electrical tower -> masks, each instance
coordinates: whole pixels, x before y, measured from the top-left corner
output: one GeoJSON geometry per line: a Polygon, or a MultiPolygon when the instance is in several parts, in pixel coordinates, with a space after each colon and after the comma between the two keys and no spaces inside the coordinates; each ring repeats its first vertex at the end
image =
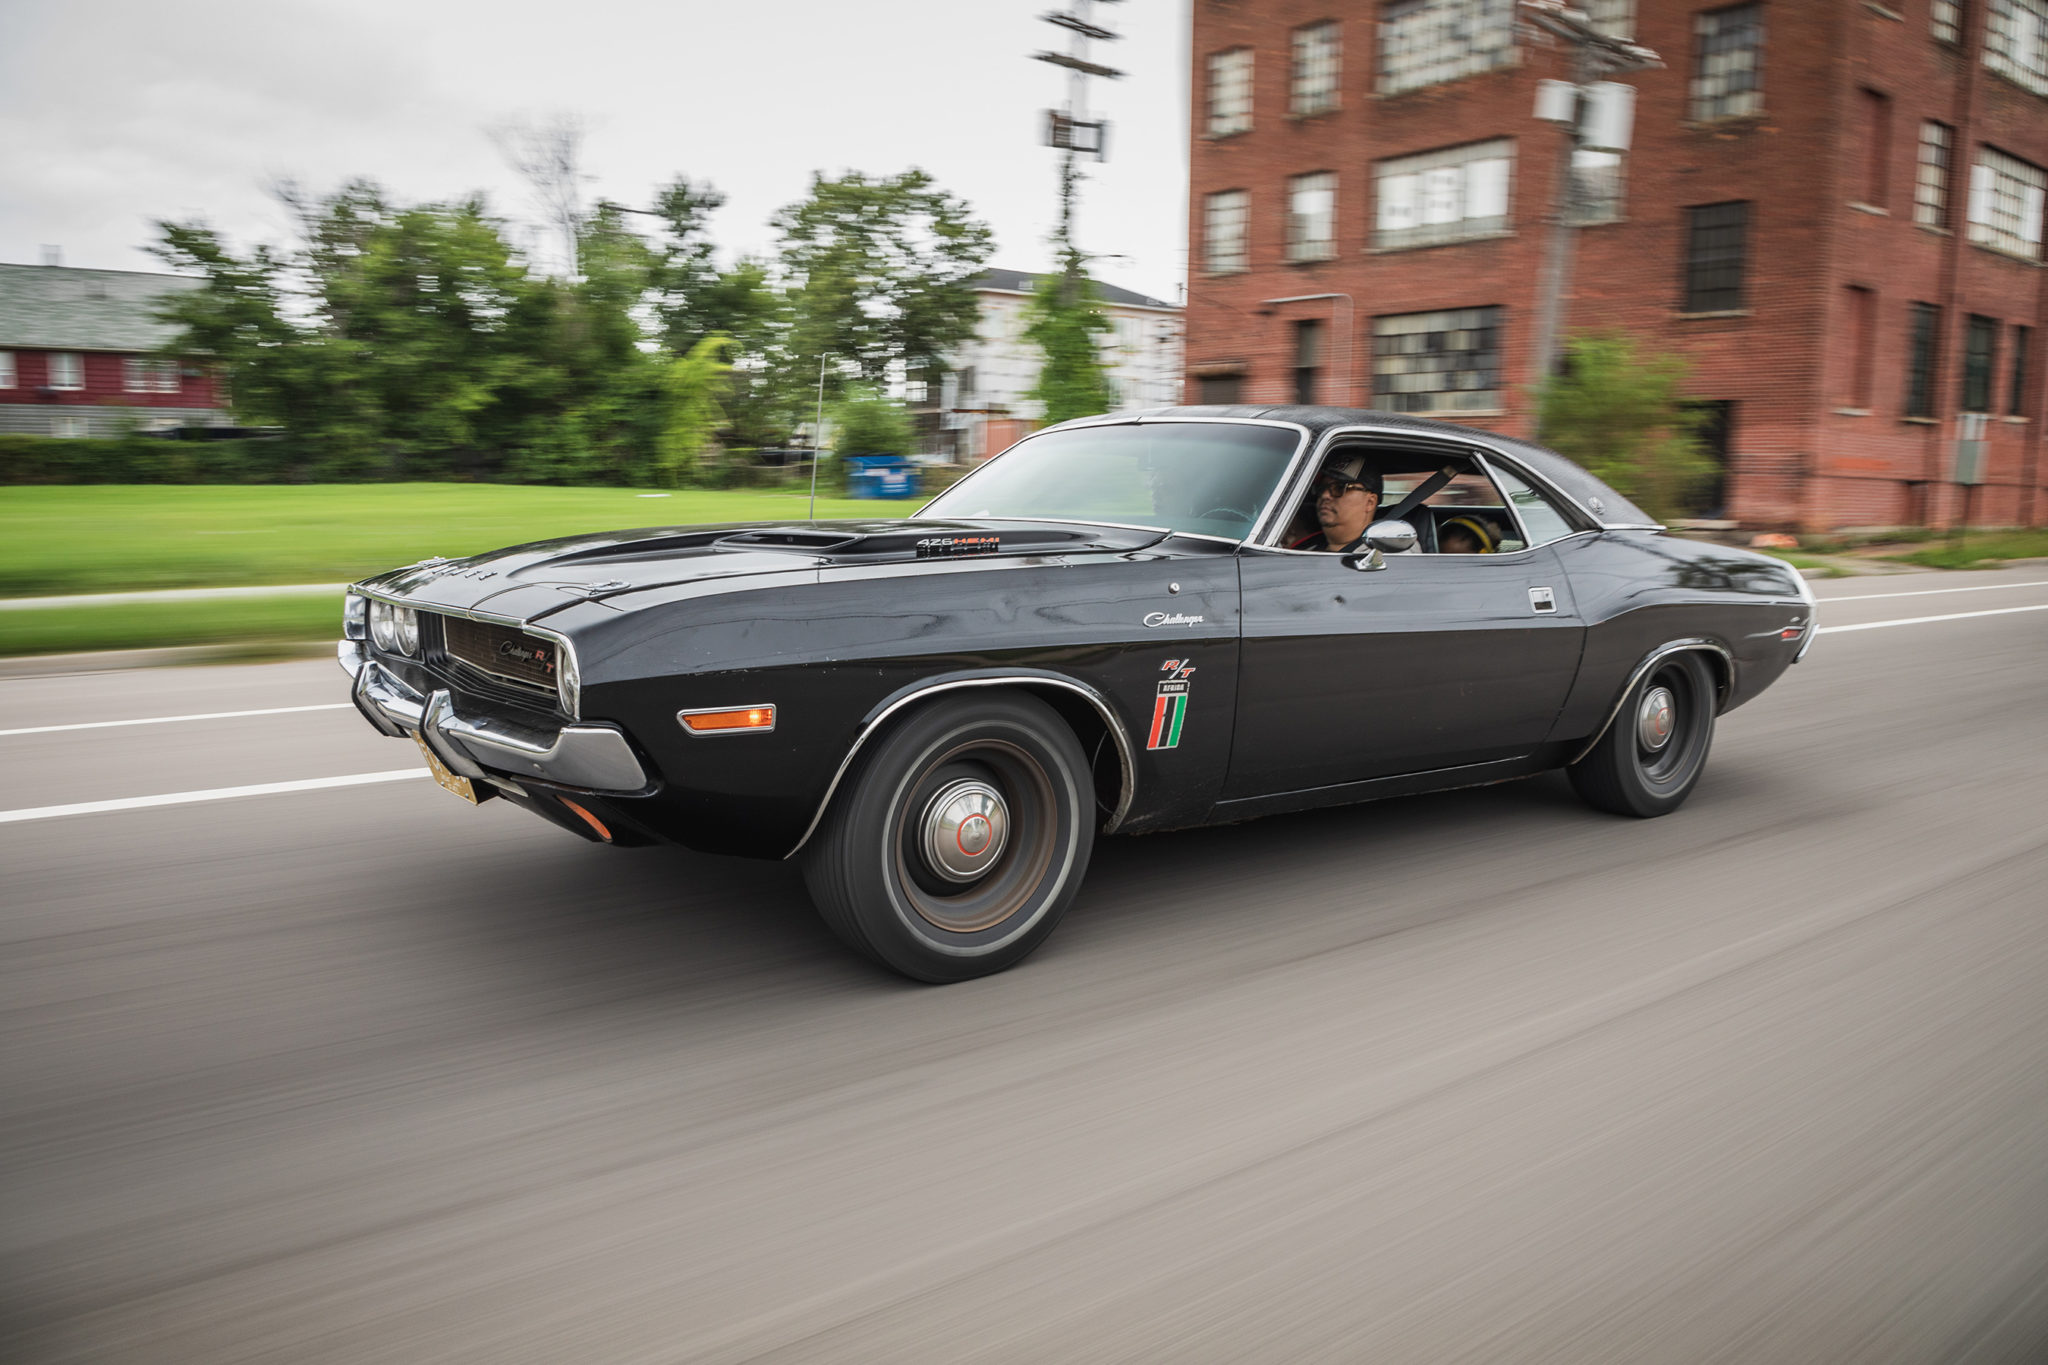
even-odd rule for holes
{"type": "MultiPolygon", "coordinates": [[[[1090,44],[1094,41],[1116,41],[1121,35],[1094,22],[1093,11],[1098,0],[1070,0],[1069,10],[1044,13],[1040,19],[1068,32],[1067,52],[1041,51],[1033,58],[1065,68],[1069,72],[1068,95],[1064,108],[1047,111],[1046,143],[1062,153],[1059,187],[1060,207],[1055,236],[1068,289],[1076,288],[1084,271],[1085,259],[1075,243],[1074,220],[1080,174],[1077,162],[1081,155],[1091,155],[1098,161],[1106,160],[1108,121],[1090,118],[1086,86],[1090,77],[1119,78],[1125,73],[1090,60],[1090,44]]],[[[1104,3],[1118,3],[1122,0],[1100,0],[1104,3]]]]}

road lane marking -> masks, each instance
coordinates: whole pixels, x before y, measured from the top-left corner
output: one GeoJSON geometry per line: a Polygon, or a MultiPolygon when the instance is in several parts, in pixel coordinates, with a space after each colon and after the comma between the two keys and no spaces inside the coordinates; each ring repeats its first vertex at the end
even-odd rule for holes
{"type": "Polygon", "coordinates": [[[2026,588],[2048,586],[2048,579],[2022,582],[1989,584],[1942,588],[1818,598],[1821,603],[1847,602],[1963,592],[2026,588]]]}
{"type": "Polygon", "coordinates": [[[0,824],[100,813],[373,784],[431,776],[423,767],[369,773],[174,793],[12,810],[0,812],[0,824]]]}
{"type": "Polygon", "coordinates": [[[2027,612],[2048,610],[2048,604],[2033,605],[1921,617],[1896,619],[1876,622],[1825,626],[1818,628],[1817,634],[1857,631],[1890,627],[2027,612]]]}
{"type": "Polygon", "coordinates": [[[352,708],[352,703],[344,702],[210,713],[201,713],[133,719],[0,729],[0,737],[68,731],[221,719],[321,711],[352,708]]]}

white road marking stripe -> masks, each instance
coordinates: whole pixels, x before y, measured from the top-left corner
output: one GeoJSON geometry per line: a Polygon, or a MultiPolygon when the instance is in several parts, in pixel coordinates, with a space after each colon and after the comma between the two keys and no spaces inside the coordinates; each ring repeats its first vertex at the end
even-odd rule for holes
{"type": "Polygon", "coordinates": [[[1984,584],[1967,586],[1818,598],[1821,603],[1849,602],[1952,593],[2048,586],[2048,579],[2011,583],[1984,584]]]}
{"type": "Polygon", "coordinates": [[[136,797],[5,811],[0,811],[0,824],[202,802],[382,783],[431,776],[425,768],[408,768],[398,770],[136,797]]]}
{"type": "Polygon", "coordinates": [[[0,729],[0,737],[92,729],[297,713],[351,708],[352,703],[321,704],[208,713],[201,713],[147,718],[0,729]]]}
{"type": "Polygon", "coordinates": [[[2048,604],[2033,605],[1931,616],[1898,619],[1874,622],[1819,627],[1817,634],[1857,631],[1934,622],[2026,612],[2048,610],[2048,604]]]}

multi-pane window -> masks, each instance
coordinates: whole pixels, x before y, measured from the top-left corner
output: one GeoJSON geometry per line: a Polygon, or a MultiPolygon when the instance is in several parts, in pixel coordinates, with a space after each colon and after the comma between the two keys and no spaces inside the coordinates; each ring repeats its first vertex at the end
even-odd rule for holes
{"type": "Polygon", "coordinates": [[[1250,48],[1238,48],[1213,54],[1208,59],[1209,78],[1207,132],[1213,138],[1249,131],[1252,127],[1253,53],[1250,48]]]}
{"type": "Polygon", "coordinates": [[[1740,201],[1688,208],[1688,240],[1683,311],[1690,313],[1728,312],[1742,309],[1748,203],[1740,201]]]}
{"type": "Polygon", "coordinates": [[[1951,161],[1952,131],[1948,125],[1934,121],[1924,121],[1921,125],[1915,192],[1915,222],[1924,226],[1944,228],[1948,225],[1948,190],[1951,161]]]}
{"type": "Polygon", "coordinates": [[[1985,37],[1984,60],[1986,66],[2034,93],[2048,95],[2048,0],[1991,0],[1985,37]]]}
{"type": "Polygon", "coordinates": [[[1248,268],[1248,194],[1241,190],[1230,190],[1209,195],[1206,203],[1205,222],[1206,269],[1213,274],[1242,272],[1248,268]]]}
{"type": "Polygon", "coordinates": [[[1502,308],[1495,306],[1381,317],[1374,319],[1374,407],[1392,411],[1461,413],[1496,410],[1502,406],[1500,342],[1502,308]]]}
{"type": "Polygon", "coordinates": [[[1763,108],[1761,73],[1763,38],[1762,5],[1751,3],[1703,13],[1695,17],[1695,65],[1690,90],[1692,119],[1702,121],[1758,114],[1763,108]]]}
{"type": "Polygon", "coordinates": [[[82,361],[79,354],[67,352],[49,352],[46,357],[47,371],[46,383],[49,388],[60,390],[81,390],[84,386],[82,361]]]}
{"type": "Polygon", "coordinates": [[[1619,221],[1622,217],[1625,186],[1623,153],[1576,147],[1572,154],[1574,222],[1580,225],[1593,225],[1619,221]]]}
{"type": "Polygon", "coordinates": [[[1298,405],[1313,405],[1319,402],[1318,394],[1320,374],[1323,366],[1323,347],[1324,325],[1321,319],[1305,319],[1295,322],[1294,400],[1298,405]]]}
{"type": "Polygon", "coordinates": [[[1332,172],[1319,172],[1294,177],[1289,181],[1287,250],[1289,261],[1328,260],[1335,255],[1336,178],[1332,172]]]}
{"type": "Polygon", "coordinates": [[[2013,329],[2008,388],[2007,415],[2023,417],[2025,410],[2026,379],[2031,333],[2031,328],[2017,324],[2013,329]]]}
{"type": "Polygon", "coordinates": [[[177,360],[132,356],[124,358],[124,390],[130,393],[177,393],[180,388],[179,366],[177,360]]]}
{"type": "Polygon", "coordinates": [[[1632,40],[1634,36],[1635,0],[1585,0],[1582,6],[1588,16],[1592,28],[1606,37],[1624,41],[1632,40]]]}
{"type": "Polygon", "coordinates": [[[1959,0],[1931,0],[1931,31],[1936,40],[1953,44],[1960,42],[1961,30],[1961,8],[1959,0]]]}
{"type": "Polygon", "coordinates": [[[1988,147],[1980,147],[1977,163],[1972,167],[1968,205],[1969,235],[1971,242],[2035,260],[2041,255],[2044,197],[2048,195],[2048,172],[1988,147]]]}
{"type": "Polygon", "coordinates": [[[1509,200],[1513,147],[1510,139],[1497,139],[1375,163],[1376,222],[1373,245],[1381,249],[1439,243],[1509,232],[1509,200]]]}
{"type": "Polygon", "coordinates": [[[1448,81],[1512,62],[1514,47],[1514,0],[1391,0],[1382,8],[1379,26],[1379,91],[1393,93],[1448,81]]]}
{"type": "Polygon", "coordinates": [[[1336,108],[1338,104],[1340,61],[1340,27],[1335,21],[1325,21],[1293,30],[1290,112],[1296,115],[1311,115],[1336,108]]]}
{"type": "Polygon", "coordinates": [[[14,353],[10,351],[0,351],[0,388],[14,388],[17,382],[16,377],[16,369],[14,353]]]}
{"type": "Polygon", "coordinates": [[[1965,412],[1981,413],[1990,411],[1998,324],[1995,319],[1973,314],[1967,317],[1963,362],[1961,408],[1965,412]]]}
{"type": "Polygon", "coordinates": [[[1941,310],[1934,305],[1916,302],[1912,305],[1910,327],[1907,380],[1904,408],[1904,416],[1924,418],[1933,417],[1933,383],[1935,352],[1941,310]]]}

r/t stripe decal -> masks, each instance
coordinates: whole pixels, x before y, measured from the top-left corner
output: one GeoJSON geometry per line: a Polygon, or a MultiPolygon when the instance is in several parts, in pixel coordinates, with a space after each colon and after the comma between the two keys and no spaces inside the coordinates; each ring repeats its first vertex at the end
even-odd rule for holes
{"type": "Polygon", "coordinates": [[[1159,683],[1147,746],[1148,750],[1171,749],[1177,747],[1182,731],[1190,686],[1185,680],[1159,683]]]}

